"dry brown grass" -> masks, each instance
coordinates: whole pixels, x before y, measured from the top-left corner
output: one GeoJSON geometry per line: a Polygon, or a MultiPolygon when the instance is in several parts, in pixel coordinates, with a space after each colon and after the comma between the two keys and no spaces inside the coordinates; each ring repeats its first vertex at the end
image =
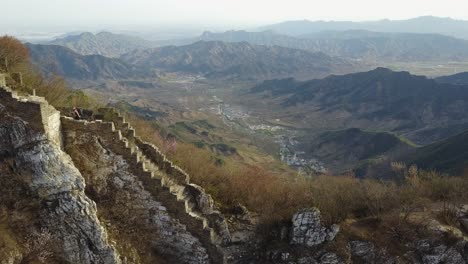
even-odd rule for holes
{"type": "Polygon", "coordinates": [[[198,148],[191,144],[178,142],[175,149],[167,149],[165,141],[151,124],[135,117],[130,117],[130,121],[142,138],[157,145],[172,160],[190,174],[192,182],[201,185],[226,210],[239,203],[244,204],[247,208],[260,214],[270,221],[281,221],[290,219],[293,213],[300,208],[316,206],[321,210],[325,222],[330,224],[344,221],[349,218],[364,218],[389,219],[390,214],[403,221],[407,221],[412,213],[423,210],[432,202],[444,202],[447,212],[463,203],[468,202],[468,196],[465,191],[468,186],[468,179],[463,177],[447,177],[435,172],[418,170],[415,166],[408,167],[404,164],[395,164],[395,170],[406,180],[404,184],[366,179],[358,179],[351,175],[338,177],[328,175],[306,178],[298,175],[294,176],[283,176],[257,166],[250,166],[237,161],[229,161],[223,166],[215,166],[215,155],[208,150],[198,148]]]}
{"type": "Polygon", "coordinates": [[[236,161],[227,161],[225,165],[219,167],[215,163],[215,155],[207,149],[201,149],[191,144],[177,142],[177,146],[173,149],[168,147],[164,139],[159,134],[156,129],[147,122],[133,116],[128,116],[129,121],[143,139],[157,145],[170,159],[189,173],[192,182],[204,187],[207,192],[211,194],[223,210],[228,210],[239,203],[243,204],[252,210],[266,216],[270,219],[282,220],[290,217],[294,211],[302,207],[313,205],[310,185],[310,181],[300,176],[286,178],[260,167],[247,165],[236,161]]]}

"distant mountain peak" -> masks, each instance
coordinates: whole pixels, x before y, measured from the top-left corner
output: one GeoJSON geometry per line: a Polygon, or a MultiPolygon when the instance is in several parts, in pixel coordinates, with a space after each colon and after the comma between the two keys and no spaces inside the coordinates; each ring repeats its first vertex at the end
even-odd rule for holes
{"type": "Polygon", "coordinates": [[[245,41],[239,42],[206,41],[201,40],[192,44],[181,46],[168,46],[138,51],[126,54],[122,58],[130,63],[149,68],[157,68],[169,71],[184,72],[195,74],[201,74],[213,77],[238,77],[246,79],[265,79],[279,77],[306,75],[323,76],[340,69],[353,66],[349,62],[323,54],[276,46],[256,45],[245,41]]]}
{"type": "Polygon", "coordinates": [[[322,52],[331,56],[361,61],[378,62],[404,62],[427,61],[434,62],[439,61],[443,62],[450,61],[464,61],[468,60],[468,41],[438,34],[432,33],[411,33],[379,32],[368,29],[350,29],[344,30],[332,29],[324,30],[324,27],[316,25],[317,29],[320,28],[320,32],[302,35],[293,36],[277,33],[270,30],[257,32],[237,31],[228,31],[219,33],[207,32],[201,35],[199,39],[207,41],[220,41],[232,43],[246,41],[255,45],[278,46],[289,48],[305,50],[311,52],[322,52]]]}
{"type": "Polygon", "coordinates": [[[404,20],[390,20],[388,19],[373,21],[354,22],[350,21],[315,21],[303,20],[287,21],[259,28],[259,30],[272,30],[277,33],[296,36],[320,32],[326,30],[341,30],[361,29],[382,32],[397,32],[420,33],[434,33],[452,36],[454,37],[468,39],[468,21],[454,19],[447,17],[423,16],[404,20]]]}
{"type": "Polygon", "coordinates": [[[137,37],[114,33],[106,31],[102,31],[94,35],[92,32],[84,32],[77,35],[67,36],[63,38],[56,39],[48,43],[63,46],[69,48],[82,55],[101,55],[109,57],[118,57],[123,54],[138,49],[150,48],[156,45],[149,41],[137,37]]]}

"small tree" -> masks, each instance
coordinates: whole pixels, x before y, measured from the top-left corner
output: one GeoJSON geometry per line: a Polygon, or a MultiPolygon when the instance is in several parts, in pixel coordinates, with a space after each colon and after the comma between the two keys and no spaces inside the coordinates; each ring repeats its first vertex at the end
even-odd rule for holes
{"type": "MultiPolygon", "coordinates": [[[[65,104],[66,102],[66,106],[73,107],[78,106],[76,107],[91,108],[96,105],[96,103],[94,99],[89,96],[84,92],[80,90],[75,90],[70,93],[66,99],[65,104]]],[[[59,83],[58,88],[59,87],[64,87],[59,83]]]]}
{"type": "Polygon", "coordinates": [[[11,36],[4,35],[6,36],[0,37],[0,71],[3,71],[7,72],[19,65],[25,63],[29,62],[29,52],[28,48],[24,45],[17,39],[11,36]]]}

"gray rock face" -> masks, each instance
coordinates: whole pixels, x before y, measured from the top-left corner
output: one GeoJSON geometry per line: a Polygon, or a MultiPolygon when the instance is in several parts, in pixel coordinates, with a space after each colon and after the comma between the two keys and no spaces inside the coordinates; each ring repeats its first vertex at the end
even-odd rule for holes
{"type": "MultiPolygon", "coordinates": [[[[427,240],[424,240],[416,242],[414,251],[407,254],[407,258],[414,263],[429,264],[440,264],[444,263],[457,264],[462,264],[466,263],[466,261],[459,250],[455,247],[442,244],[436,245],[432,242],[427,240]]],[[[466,247],[465,243],[462,243],[457,247],[462,249],[466,247]]]]}
{"type": "Polygon", "coordinates": [[[0,114],[0,160],[14,160],[13,164],[8,167],[1,161],[0,166],[2,170],[8,173],[0,175],[0,184],[8,177],[15,177],[22,183],[21,187],[27,191],[32,199],[38,202],[37,213],[39,218],[34,221],[41,226],[25,226],[31,233],[40,232],[45,229],[55,241],[50,249],[56,257],[70,263],[120,263],[113,247],[108,244],[106,232],[101,225],[97,217],[95,204],[84,193],[84,180],[79,171],[74,167],[70,157],[57,146],[47,139],[47,136],[30,129],[25,121],[4,109],[0,114]]]}
{"type": "Polygon", "coordinates": [[[293,217],[292,221],[291,244],[295,244],[302,245],[310,247],[319,245],[327,241],[333,240],[339,231],[339,225],[333,225],[329,230],[321,224],[320,211],[314,207],[309,209],[303,209],[297,212],[293,217]]]}

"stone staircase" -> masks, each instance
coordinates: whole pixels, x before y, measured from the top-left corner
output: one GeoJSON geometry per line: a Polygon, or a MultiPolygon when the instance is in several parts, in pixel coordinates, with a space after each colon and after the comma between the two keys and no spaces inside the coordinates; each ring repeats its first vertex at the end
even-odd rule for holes
{"type": "Polygon", "coordinates": [[[226,263],[226,257],[223,249],[230,244],[231,238],[227,223],[223,215],[215,210],[212,198],[199,186],[190,183],[188,174],[168,160],[154,145],[145,142],[135,135],[135,131],[118,112],[110,108],[104,108],[99,111],[104,120],[88,121],[75,120],[69,117],[62,116],[61,123],[64,134],[86,132],[92,132],[97,134],[111,151],[123,157],[132,169],[133,174],[137,176],[145,188],[154,198],[165,206],[172,217],[182,223],[190,233],[197,237],[208,251],[211,258],[212,263],[226,263]]]}
{"type": "Polygon", "coordinates": [[[164,187],[170,188],[171,193],[177,196],[179,200],[184,200],[186,203],[186,210],[190,215],[203,221],[206,229],[210,230],[212,244],[221,245],[227,245],[231,240],[227,224],[222,215],[214,209],[214,203],[211,197],[199,186],[190,183],[190,178],[188,174],[168,160],[157,147],[152,144],[145,142],[135,134],[135,130],[131,126],[118,112],[111,108],[102,108],[99,112],[104,113],[104,120],[113,122],[117,130],[121,131],[124,139],[128,142],[128,146],[136,153],[139,160],[144,166],[144,168],[152,173],[152,179],[154,179],[164,187]]]}

